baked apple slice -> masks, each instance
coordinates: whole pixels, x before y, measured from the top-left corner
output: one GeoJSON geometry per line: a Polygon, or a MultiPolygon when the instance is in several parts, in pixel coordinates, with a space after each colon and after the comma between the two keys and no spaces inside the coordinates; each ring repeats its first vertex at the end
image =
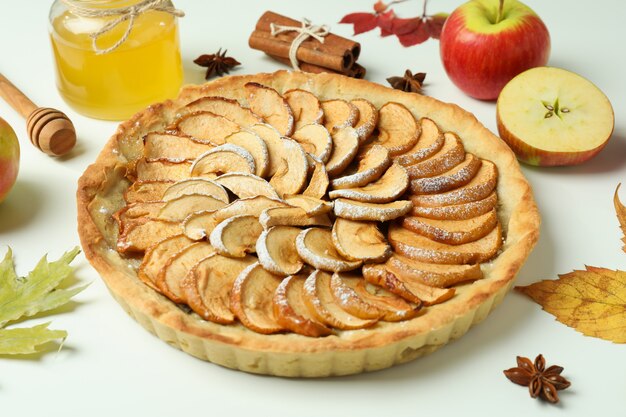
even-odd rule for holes
{"type": "Polygon", "coordinates": [[[340,175],[350,164],[357,154],[359,149],[359,138],[355,129],[351,127],[346,127],[332,131],[331,135],[333,142],[333,146],[331,155],[329,159],[326,163],[326,170],[329,177],[335,177],[340,175]]]}
{"type": "Polygon", "coordinates": [[[247,253],[255,252],[255,248],[256,242],[263,229],[256,216],[242,214],[231,217],[219,223],[210,234],[209,241],[218,253],[225,256],[241,258],[246,256],[247,253]]]}
{"type": "Polygon", "coordinates": [[[213,254],[201,260],[189,271],[180,284],[184,299],[191,309],[206,320],[222,324],[229,324],[235,322],[235,317],[230,308],[230,295],[235,279],[244,269],[255,262],[255,258],[251,256],[246,256],[242,258],[231,258],[217,254],[213,254]]]}
{"type": "Polygon", "coordinates": [[[282,281],[275,292],[273,299],[274,314],[278,323],[285,328],[302,335],[312,337],[319,337],[333,334],[332,330],[321,322],[311,313],[304,300],[304,283],[307,276],[289,276],[282,281]]]}
{"type": "Polygon", "coordinates": [[[254,174],[256,171],[256,165],[253,156],[245,149],[239,146],[231,144],[224,144],[208,151],[201,155],[194,161],[190,171],[190,176],[195,177],[209,177],[213,178],[226,173],[233,172],[237,172],[254,174]]]}
{"type": "Polygon", "coordinates": [[[250,130],[259,136],[266,144],[268,151],[269,163],[267,171],[265,175],[267,177],[273,176],[279,169],[282,163],[283,147],[282,138],[279,132],[272,126],[263,122],[262,124],[256,124],[250,127],[250,130]]]}
{"type": "Polygon", "coordinates": [[[192,160],[216,146],[206,141],[200,141],[191,137],[183,135],[178,135],[162,132],[152,132],[143,137],[144,147],[143,155],[148,160],[153,159],[192,160]]]}
{"type": "Polygon", "coordinates": [[[438,220],[415,216],[405,217],[402,220],[402,226],[407,229],[439,242],[455,245],[457,245],[475,241],[485,236],[495,228],[498,221],[496,210],[492,209],[491,211],[477,217],[461,220],[438,220]]]}
{"type": "Polygon", "coordinates": [[[308,186],[302,192],[303,195],[321,199],[325,196],[329,185],[329,178],[324,163],[318,159],[314,158],[309,155],[307,157],[310,167],[312,167],[312,173],[309,179],[308,186]]]}
{"type": "Polygon", "coordinates": [[[394,157],[394,161],[404,166],[412,165],[428,158],[436,153],[441,149],[445,142],[443,134],[435,122],[428,118],[421,118],[419,122],[420,123],[421,131],[418,141],[415,146],[405,152],[394,157]]]}
{"type": "Polygon", "coordinates": [[[462,204],[480,200],[485,198],[494,191],[497,183],[498,173],[495,164],[483,159],[480,169],[471,181],[467,184],[459,188],[442,193],[436,194],[414,195],[410,197],[415,206],[421,206],[434,207],[455,204],[462,204]]]}
{"type": "Polygon", "coordinates": [[[157,201],[162,201],[163,195],[167,189],[175,183],[173,180],[162,180],[160,181],[135,181],[124,193],[124,199],[127,204],[148,202],[157,201]]]}
{"type": "Polygon", "coordinates": [[[281,278],[267,271],[257,262],[248,266],[238,275],[233,284],[231,293],[230,304],[231,310],[244,326],[256,332],[264,334],[270,334],[280,332],[286,329],[279,324],[273,310],[273,296],[281,282],[281,278]]]}
{"type": "Polygon", "coordinates": [[[292,206],[302,208],[306,212],[307,216],[313,216],[332,212],[333,208],[333,202],[320,199],[300,194],[296,195],[289,195],[284,198],[287,203],[292,206]]]}
{"type": "Polygon", "coordinates": [[[391,165],[392,161],[386,148],[379,145],[374,145],[363,149],[361,153],[357,154],[355,163],[345,171],[343,176],[333,179],[331,182],[333,189],[341,189],[358,187],[367,185],[371,182],[378,180],[388,169],[391,165]]]}
{"type": "Polygon", "coordinates": [[[304,283],[304,302],[310,311],[317,320],[330,326],[338,329],[347,330],[360,329],[370,327],[377,323],[377,319],[363,319],[349,313],[340,306],[333,295],[330,284],[331,278],[331,274],[318,270],[310,274],[306,279],[304,283]]]}
{"type": "Polygon", "coordinates": [[[278,170],[272,177],[268,183],[273,186],[277,194],[281,197],[288,194],[297,194],[304,188],[308,175],[308,162],[306,153],[300,145],[296,141],[286,138],[282,138],[283,149],[282,162],[278,170]]]}
{"type": "Polygon", "coordinates": [[[191,137],[201,141],[207,141],[213,144],[218,145],[225,144],[224,139],[231,134],[237,131],[241,128],[238,124],[226,118],[207,111],[199,111],[184,115],[175,121],[168,129],[191,137]]]}
{"type": "Polygon", "coordinates": [[[362,202],[348,199],[339,198],[334,201],[334,205],[333,209],[335,216],[350,220],[365,221],[377,221],[384,222],[398,218],[406,214],[412,209],[413,205],[412,201],[400,200],[384,204],[362,202]]]}
{"type": "Polygon", "coordinates": [[[154,245],[147,249],[144,256],[141,264],[138,269],[138,277],[150,287],[160,292],[160,290],[156,284],[157,277],[162,267],[167,261],[171,257],[186,247],[192,244],[192,240],[183,235],[175,235],[158,242],[154,245]]]}
{"type": "Polygon", "coordinates": [[[326,271],[339,272],[353,270],[361,266],[362,262],[358,260],[354,261],[347,260],[338,252],[333,243],[331,230],[313,227],[301,231],[296,240],[296,248],[301,259],[302,259],[310,265],[318,269],[326,271]]]}
{"type": "Polygon", "coordinates": [[[216,96],[205,96],[207,97],[202,97],[186,105],[185,110],[189,112],[206,111],[223,117],[236,123],[241,126],[246,127],[253,125],[262,121],[261,119],[247,108],[242,107],[238,101],[216,96]]]}
{"type": "Polygon", "coordinates": [[[216,178],[215,181],[219,183],[241,199],[258,196],[263,196],[272,199],[279,200],[280,198],[273,187],[264,179],[255,175],[246,173],[233,172],[231,173],[224,174],[216,178]]]}
{"type": "Polygon", "coordinates": [[[175,181],[191,177],[190,170],[193,161],[181,161],[161,159],[157,160],[147,160],[144,158],[140,158],[135,165],[135,181],[175,181]]]}
{"type": "Polygon", "coordinates": [[[456,134],[447,131],[444,135],[444,144],[438,152],[426,159],[420,162],[407,166],[406,169],[411,179],[426,177],[430,177],[442,174],[464,161],[466,154],[462,143],[456,134]]]}
{"type": "Polygon", "coordinates": [[[500,224],[498,224],[491,232],[481,239],[471,242],[459,245],[451,245],[434,241],[394,224],[390,226],[388,234],[388,239],[395,251],[400,254],[412,259],[420,261],[444,264],[470,264],[486,262],[494,256],[502,246],[502,236],[500,224]]]}
{"type": "Polygon", "coordinates": [[[181,282],[191,268],[203,259],[215,253],[215,249],[209,244],[205,242],[195,242],[190,245],[185,247],[167,260],[157,275],[156,284],[163,294],[176,303],[181,303],[185,302],[184,296],[180,286],[181,282]]]}
{"type": "Polygon", "coordinates": [[[268,148],[264,140],[254,132],[242,130],[234,133],[225,138],[226,143],[235,145],[247,150],[253,158],[256,167],[254,174],[261,177],[266,175],[269,168],[269,153],[268,148]]]}
{"type": "Polygon", "coordinates": [[[332,150],[333,142],[330,134],[324,126],[319,124],[310,124],[299,127],[292,135],[291,138],[300,144],[305,151],[319,159],[324,163],[329,160],[332,150]]]}
{"type": "Polygon", "coordinates": [[[166,202],[164,206],[160,210],[158,214],[159,219],[177,222],[181,222],[192,213],[209,210],[216,210],[226,205],[224,202],[212,196],[201,194],[188,194],[176,198],[166,202]]]}
{"type": "Polygon", "coordinates": [[[480,265],[476,264],[464,265],[440,264],[418,261],[395,254],[386,261],[385,265],[396,271],[401,275],[413,280],[418,280],[429,286],[444,288],[461,283],[481,279],[483,275],[480,265]]]}
{"type": "Polygon", "coordinates": [[[279,94],[275,89],[253,82],[249,82],[244,85],[247,92],[247,97],[250,108],[253,112],[278,130],[282,136],[289,136],[293,133],[294,125],[294,116],[290,107],[284,97],[279,94]]]}
{"type": "Polygon", "coordinates": [[[307,215],[307,212],[303,209],[299,207],[273,207],[265,210],[261,213],[259,220],[264,229],[269,229],[270,227],[283,225],[284,226],[321,226],[330,227],[332,224],[327,214],[307,215]]]}
{"type": "Polygon", "coordinates": [[[360,276],[354,276],[343,273],[335,273],[331,279],[331,289],[338,304],[344,309],[355,316],[366,319],[378,318],[383,321],[394,322],[407,320],[417,316],[421,313],[421,304],[411,304],[404,299],[377,286],[367,282],[360,276]]]}
{"type": "Polygon", "coordinates": [[[359,112],[359,117],[357,122],[354,127],[359,137],[359,142],[364,143],[371,136],[377,125],[378,121],[378,111],[372,103],[364,99],[355,99],[348,102],[357,108],[359,112]]]}
{"type": "Polygon", "coordinates": [[[422,303],[427,306],[441,303],[453,297],[455,293],[455,289],[451,288],[441,288],[429,286],[424,284],[420,281],[412,279],[393,269],[389,266],[378,264],[367,264],[363,266],[362,272],[364,279],[373,284],[378,285],[397,295],[411,302],[418,304],[422,303]]]}
{"type": "Polygon", "coordinates": [[[378,144],[388,149],[390,156],[395,156],[406,152],[415,146],[419,139],[421,129],[414,116],[404,105],[393,102],[389,102],[382,106],[378,112],[379,116],[377,128],[378,130],[378,136],[373,142],[373,144],[378,144]]]}
{"type": "Polygon", "coordinates": [[[332,241],[336,249],[344,258],[354,261],[377,262],[382,262],[392,254],[392,251],[384,236],[379,230],[376,222],[369,222],[355,221],[341,218],[337,218],[332,229],[332,241]]]}
{"type": "Polygon", "coordinates": [[[411,215],[424,217],[434,219],[447,220],[461,220],[479,216],[488,212],[496,207],[498,200],[496,192],[492,191],[488,196],[480,200],[465,203],[430,207],[417,205],[412,208],[411,215]]]}
{"type": "Polygon", "coordinates": [[[185,195],[196,194],[208,195],[228,205],[229,197],[226,189],[219,184],[209,179],[200,177],[201,178],[192,178],[181,180],[172,184],[161,195],[163,201],[170,201],[185,195]]]}
{"type": "Polygon", "coordinates": [[[313,94],[307,91],[300,89],[293,89],[284,93],[284,97],[292,111],[295,121],[295,125],[294,130],[297,130],[303,126],[313,123],[321,124],[324,119],[324,112],[318,98],[313,94]]]}
{"type": "Polygon", "coordinates": [[[297,227],[285,226],[274,226],[262,232],[259,237],[256,243],[256,250],[259,261],[264,268],[270,272],[282,276],[295,275],[303,268],[304,264],[300,258],[297,251],[295,242],[297,237],[301,230],[297,227]]]}
{"type": "Polygon", "coordinates": [[[356,106],[344,100],[338,99],[334,99],[332,100],[322,101],[321,104],[324,114],[324,125],[331,134],[336,130],[355,126],[359,118],[359,111],[356,106]]]}
{"type": "Polygon", "coordinates": [[[406,191],[409,185],[409,176],[406,169],[398,164],[392,164],[390,168],[376,181],[370,183],[362,187],[341,189],[330,191],[328,196],[332,199],[339,198],[347,198],[353,200],[372,203],[385,203],[396,200],[399,197],[406,191]]]}
{"type": "Polygon", "coordinates": [[[482,163],[479,158],[470,153],[466,153],[464,161],[442,174],[431,177],[419,178],[410,181],[410,186],[411,192],[415,194],[432,194],[445,192],[462,186],[470,182],[472,178],[476,175],[482,163]]]}
{"type": "Polygon", "coordinates": [[[125,227],[123,231],[119,236],[116,246],[117,251],[121,253],[143,252],[160,241],[171,236],[181,234],[182,228],[180,222],[175,222],[157,219],[140,218],[125,227]]]}

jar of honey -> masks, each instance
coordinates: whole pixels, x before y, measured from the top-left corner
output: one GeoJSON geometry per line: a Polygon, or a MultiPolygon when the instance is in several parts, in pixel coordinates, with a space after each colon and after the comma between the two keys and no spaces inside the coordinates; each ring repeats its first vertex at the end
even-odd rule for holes
{"type": "Polygon", "coordinates": [[[183,14],[174,8],[170,0],[55,0],[50,11],[50,36],[56,65],[57,87],[65,101],[78,112],[90,117],[109,120],[120,120],[129,118],[134,113],[151,104],[176,96],[183,80],[183,71],[180,52],[177,17],[183,14]]]}

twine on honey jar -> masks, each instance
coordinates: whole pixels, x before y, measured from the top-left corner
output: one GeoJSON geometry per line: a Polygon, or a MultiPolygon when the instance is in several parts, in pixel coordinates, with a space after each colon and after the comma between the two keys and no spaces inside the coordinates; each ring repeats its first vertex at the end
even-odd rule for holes
{"type": "Polygon", "coordinates": [[[270,25],[271,35],[275,36],[281,33],[288,32],[297,32],[298,34],[293,40],[290,46],[289,53],[289,59],[292,66],[295,70],[300,70],[298,60],[296,55],[299,47],[306,40],[311,37],[323,44],[324,42],[324,37],[330,33],[327,25],[313,25],[310,20],[304,18],[301,27],[293,26],[285,26],[272,23],[270,25]]]}
{"type": "Polygon", "coordinates": [[[108,17],[116,17],[110,21],[97,31],[93,32],[88,35],[92,40],[92,48],[97,55],[107,54],[113,51],[126,41],[132,30],[137,17],[146,12],[152,10],[165,12],[177,17],[184,17],[184,12],[176,8],[172,5],[171,0],[143,0],[132,6],[108,9],[98,9],[82,6],[80,0],[61,0],[72,13],[78,16],[87,18],[108,17]],[[128,19],[128,25],[122,37],[110,47],[102,49],[96,44],[99,37],[108,32],[128,19]]]}

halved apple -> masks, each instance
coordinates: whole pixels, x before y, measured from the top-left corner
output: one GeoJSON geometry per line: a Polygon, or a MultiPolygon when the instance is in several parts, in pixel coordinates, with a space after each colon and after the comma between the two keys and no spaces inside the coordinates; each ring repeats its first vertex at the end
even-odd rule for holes
{"type": "Polygon", "coordinates": [[[297,227],[285,226],[273,226],[268,229],[263,231],[256,242],[256,250],[259,261],[266,270],[278,275],[284,276],[297,274],[303,268],[304,264],[297,253],[295,241],[301,230],[297,227]]]}
{"type": "Polygon", "coordinates": [[[488,196],[480,200],[465,203],[430,207],[426,206],[415,205],[411,211],[411,215],[420,216],[433,219],[446,220],[444,219],[455,220],[461,220],[479,216],[488,212],[496,207],[498,200],[496,192],[492,191],[488,196]]]}
{"type": "Polygon", "coordinates": [[[154,181],[150,180],[148,181],[135,181],[124,193],[124,199],[127,204],[156,201],[161,201],[164,193],[170,186],[174,184],[174,181],[168,180],[154,181]]]}
{"type": "Polygon", "coordinates": [[[255,262],[255,257],[247,256],[243,258],[231,258],[217,254],[213,254],[199,261],[187,274],[179,284],[184,298],[191,309],[206,320],[222,324],[234,323],[235,317],[230,308],[230,295],[235,279],[244,269],[255,262]]]}
{"type": "Polygon", "coordinates": [[[337,218],[332,229],[332,242],[339,253],[346,259],[356,261],[377,262],[381,262],[388,258],[393,252],[382,233],[378,230],[377,223],[371,222],[362,222],[339,218],[337,218]]]}
{"type": "Polygon", "coordinates": [[[470,182],[472,178],[476,175],[481,166],[482,162],[479,158],[470,153],[466,153],[464,161],[460,163],[451,169],[439,175],[430,177],[418,178],[411,180],[410,185],[411,192],[415,194],[429,194],[440,193],[460,187],[470,182]]]}
{"type": "Polygon", "coordinates": [[[185,195],[194,194],[202,194],[211,196],[227,204],[229,201],[229,197],[227,191],[219,184],[209,179],[200,177],[201,178],[191,178],[178,181],[167,188],[162,194],[162,201],[169,201],[185,195]]]}
{"type": "Polygon", "coordinates": [[[177,135],[164,132],[152,132],[143,137],[144,147],[143,155],[147,159],[162,159],[164,158],[174,160],[192,160],[216,146],[207,141],[200,141],[191,137],[179,134],[177,135]]]}
{"type": "Polygon", "coordinates": [[[306,279],[304,283],[304,301],[307,306],[316,319],[333,327],[339,329],[347,330],[367,328],[377,323],[377,319],[363,319],[349,313],[340,306],[333,295],[333,292],[330,285],[331,278],[331,274],[318,270],[310,274],[306,279]]]}
{"type": "Polygon", "coordinates": [[[333,143],[329,132],[323,125],[317,124],[310,124],[299,127],[291,136],[292,139],[299,143],[306,152],[318,158],[323,162],[327,162],[329,160],[332,150],[333,143]]]}
{"type": "Polygon", "coordinates": [[[282,225],[287,226],[324,226],[329,227],[332,223],[327,214],[321,214],[309,216],[304,209],[297,207],[274,207],[264,210],[260,215],[259,220],[264,229],[268,229],[274,226],[278,226],[282,225]]]}
{"type": "Polygon", "coordinates": [[[304,283],[307,276],[289,276],[282,281],[274,294],[273,300],[274,314],[277,320],[283,327],[301,335],[313,337],[327,336],[333,333],[332,329],[326,326],[313,315],[304,300],[304,283]]]}
{"type": "Polygon", "coordinates": [[[357,122],[354,127],[359,137],[361,143],[365,142],[371,135],[377,126],[378,120],[378,111],[372,103],[364,99],[355,99],[350,101],[350,104],[354,105],[359,111],[359,117],[357,122]]]}
{"type": "Polygon", "coordinates": [[[253,156],[245,149],[239,146],[231,144],[224,144],[208,151],[201,155],[194,161],[190,171],[191,177],[206,177],[213,178],[222,174],[232,172],[237,172],[254,174],[256,171],[256,165],[253,156]]]}
{"type": "Polygon", "coordinates": [[[383,222],[398,218],[406,214],[412,209],[413,205],[412,201],[398,200],[393,202],[380,204],[363,202],[347,199],[339,198],[334,201],[334,214],[338,217],[352,220],[375,221],[379,221],[383,222]]]}
{"type": "Polygon", "coordinates": [[[354,164],[345,171],[343,176],[333,179],[331,182],[333,189],[338,189],[351,188],[363,186],[379,179],[385,173],[392,163],[388,150],[384,147],[379,145],[373,145],[362,150],[356,157],[356,164],[354,164]]]}
{"type": "Polygon", "coordinates": [[[349,165],[358,153],[359,147],[359,138],[355,129],[351,127],[335,129],[331,134],[333,142],[333,149],[330,157],[326,164],[326,170],[329,177],[335,177],[340,175],[349,165]]]}
{"type": "Polygon", "coordinates": [[[300,192],[304,186],[306,182],[308,174],[308,163],[307,156],[302,147],[294,140],[287,138],[282,138],[283,149],[282,162],[281,166],[268,183],[274,187],[277,194],[281,197],[288,194],[296,194],[300,192]]]}
{"type": "Polygon", "coordinates": [[[436,176],[445,172],[451,169],[462,162],[465,158],[465,152],[463,144],[456,134],[447,131],[444,135],[444,144],[439,151],[423,161],[411,165],[405,166],[411,179],[436,176]]]}
{"type": "Polygon", "coordinates": [[[149,161],[144,158],[140,158],[135,165],[135,181],[175,181],[190,177],[190,170],[192,163],[191,161],[159,160],[151,160],[149,161]]]}
{"type": "Polygon", "coordinates": [[[300,89],[293,89],[284,93],[284,97],[292,111],[295,119],[295,130],[297,130],[301,127],[313,123],[321,124],[324,119],[324,113],[319,100],[315,95],[307,91],[300,89]]]}
{"type": "Polygon", "coordinates": [[[386,203],[395,200],[403,194],[407,190],[409,183],[409,176],[406,169],[400,165],[394,163],[378,180],[370,183],[362,187],[341,189],[330,191],[328,196],[332,199],[339,198],[346,198],[358,201],[374,203],[386,203]]]}
{"type": "Polygon", "coordinates": [[[483,237],[493,230],[498,221],[496,210],[492,209],[491,211],[479,216],[472,218],[460,220],[438,220],[415,216],[404,217],[402,221],[402,226],[431,239],[439,242],[457,245],[474,241],[483,237]]]}
{"type": "Polygon", "coordinates": [[[248,109],[241,106],[238,101],[222,97],[212,96],[205,96],[207,97],[202,97],[186,105],[184,109],[191,112],[202,111],[206,111],[225,117],[225,118],[234,122],[241,126],[247,127],[261,122],[262,120],[248,109]]]}
{"type": "Polygon", "coordinates": [[[252,112],[261,117],[268,123],[274,127],[284,136],[289,136],[293,133],[294,125],[294,116],[287,102],[275,89],[253,82],[249,82],[244,85],[247,92],[247,98],[252,112]]]}
{"type": "Polygon", "coordinates": [[[269,168],[269,155],[268,148],[264,140],[257,134],[251,131],[242,130],[234,133],[225,138],[226,143],[235,145],[247,150],[252,157],[255,163],[255,175],[262,177],[266,175],[269,168]]]}
{"type": "Polygon", "coordinates": [[[168,201],[160,210],[158,214],[158,218],[164,220],[181,222],[189,215],[196,212],[208,210],[216,210],[224,206],[224,202],[212,196],[201,194],[187,194],[168,201]]]}
{"type": "Polygon", "coordinates": [[[233,312],[243,325],[256,332],[264,334],[270,334],[279,332],[285,330],[283,326],[279,324],[273,310],[273,296],[281,282],[281,278],[267,271],[257,262],[248,266],[238,275],[233,284],[231,292],[230,307],[233,312]]]}
{"type": "Polygon", "coordinates": [[[199,140],[204,140],[217,145],[223,144],[225,138],[236,131],[240,130],[240,126],[236,123],[226,118],[207,111],[198,111],[192,113],[186,114],[176,120],[170,128],[177,132],[190,136],[199,140]]]}
{"type": "Polygon", "coordinates": [[[141,264],[138,269],[138,277],[145,283],[152,288],[160,292],[160,290],[156,284],[157,277],[162,265],[166,263],[169,258],[173,256],[185,247],[190,245],[194,242],[192,240],[183,235],[174,235],[160,241],[150,247],[146,251],[141,264]]]}
{"type": "Polygon", "coordinates": [[[444,288],[461,283],[481,279],[483,274],[479,264],[460,265],[446,264],[439,264],[414,260],[398,254],[395,254],[386,261],[385,265],[392,268],[408,278],[418,280],[429,286],[444,288]]]}
{"type": "Polygon", "coordinates": [[[245,198],[259,196],[264,196],[271,199],[279,200],[280,198],[273,187],[266,181],[262,178],[252,174],[235,172],[224,174],[216,178],[215,181],[231,191],[235,195],[242,199],[245,198]]]}
{"type": "Polygon", "coordinates": [[[246,253],[255,252],[255,248],[256,242],[263,229],[257,217],[250,215],[243,214],[234,216],[222,221],[214,228],[209,237],[209,241],[218,253],[225,256],[241,258],[246,256],[246,253]]]}
{"type": "Polygon", "coordinates": [[[329,178],[324,163],[318,159],[307,154],[307,158],[310,168],[312,165],[312,173],[309,179],[308,186],[302,192],[303,195],[309,196],[315,198],[323,198],[327,191],[329,184],[329,178]]]}
{"type": "Polygon", "coordinates": [[[300,232],[296,240],[296,248],[300,257],[306,262],[316,268],[325,271],[340,272],[353,270],[361,266],[362,262],[358,260],[352,261],[344,258],[337,250],[332,240],[332,234],[330,230],[316,227],[311,227],[300,232]]]}
{"type": "Polygon", "coordinates": [[[405,152],[394,157],[394,161],[404,166],[412,165],[428,158],[438,152],[444,144],[444,138],[443,134],[435,122],[428,118],[422,118],[419,120],[421,131],[417,144],[405,152]]]}
{"type": "Polygon", "coordinates": [[[273,126],[265,123],[257,124],[250,127],[250,130],[258,135],[266,144],[268,150],[269,164],[265,177],[270,177],[274,175],[280,167],[282,163],[283,145],[281,135],[273,126]]]}
{"type": "Polygon", "coordinates": [[[332,100],[322,101],[321,104],[324,114],[324,125],[331,134],[337,129],[342,129],[348,127],[354,127],[358,121],[359,115],[359,111],[356,106],[344,100],[338,99],[334,99],[332,100]]]}
{"type": "Polygon", "coordinates": [[[320,199],[300,194],[296,195],[289,195],[285,196],[285,200],[289,205],[302,208],[306,212],[307,216],[313,216],[332,212],[333,208],[333,202],[320,199]]]}
{"type": "Polygon", "coordinates": [[[496,112],[498,131],[503,140],[510,146],[520,161],[533,165],[546,166],[573,165],[585,162],[602,150],[611,136],[614,128],[614,115],[612,106],[605,94],[589,81],[579,75],[563,69],[551,67],[538,67],[526,71],[513,78],[503,89],[498,98],[496,112]]]}
{"type": "Polygon", "coordinates": [[[406,152],[415,146],[419,139],[421,129],[413,115],[404,105],[393,102],[388,102],[379,109],[378,132],[378,136],[372,143],[381,145],[388,149],[389,153],[392,157],[406,152]]]}

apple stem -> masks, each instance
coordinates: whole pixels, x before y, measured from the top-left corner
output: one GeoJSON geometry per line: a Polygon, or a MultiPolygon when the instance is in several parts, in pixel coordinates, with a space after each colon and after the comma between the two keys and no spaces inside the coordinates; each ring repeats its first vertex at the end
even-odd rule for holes
{"type": "Polygon", "coordinates": [[[500,0],[499,2],[498,13],[497,18],[495,24],[497,24],[501,21],[503,17],[504,5],[504,0],[500,0]]]}

